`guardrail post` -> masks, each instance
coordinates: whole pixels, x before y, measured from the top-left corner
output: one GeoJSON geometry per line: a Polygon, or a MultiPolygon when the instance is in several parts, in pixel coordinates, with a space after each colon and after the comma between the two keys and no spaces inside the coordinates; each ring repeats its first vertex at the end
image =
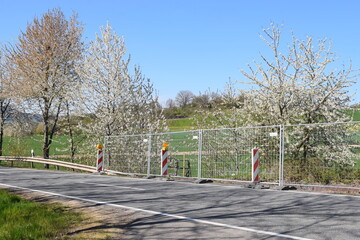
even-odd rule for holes
{"type": "MultiPolygon", "coordinates": [[[[33,159],[35,156],[34,151],[35,150],[31,149],[31,155],[33,159]]],[[[34,168],[34,163],[32,162],[30,162],[31,168],[34,168]]]]}

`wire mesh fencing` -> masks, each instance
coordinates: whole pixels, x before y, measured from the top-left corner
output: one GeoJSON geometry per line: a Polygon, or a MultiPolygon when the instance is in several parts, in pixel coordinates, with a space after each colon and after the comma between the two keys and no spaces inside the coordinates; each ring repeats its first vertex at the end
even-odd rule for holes
{"type": "Polygon", "coordinates": [[[345,123],[308,124],[298,125],[235,128],[231,129],[215,129],[151,134],[105,137],[105,163],[107,169],[120,172],[148,175],[161,175],[161,149],[164,142],[169,142],[169,156],[168,175],[173,176],[236,180],[250,182],[252,171],[252,158],[251,153],[254,148],[259,149],[260,173],[260,181],[282,185],[302,184],[335,185],[347,184],[356,187],[360,187],[360,122],[345,123]]]}
{"type": "Polygon", "coordinates": [[[306,184],[336,185],[347,184],[354,186],[359,186],[360,180],[360,122],[352,122],[350,123],[335,123],[311,124],[284,126],[284,180],[286,184],[306,184]]]}
{"type": "Polygon", "coordinates": [[[138,135],[110,136],[105,138],[105,160],[107,169],[120,172],[129,173],[149,175],[161,175],[161,158],[160,154],[163,142],[168,142],[170,146],[169,149],[169,163],[168,174],[174,176],[197,177],[198,167],[198,151],[199,131],[189,131],[185,132],[176,132],[138,135]]]}
{"type": "Polygon", "coordinates": [[[279,182],[280,154],[280,126],[272,126],[270,127],[257,127],[228,129],[202,130],[202,137],[201,162],[201,177],[208,178],[233,179],[234,180],[251,181],[252,167],[252,149],[259,149],[260,155],[260,168],[262,181],[267,182],[279,182]]]}
{"type": "Polygon", "coordinates": [[[263,181],[275,182],[279,182],[280,154],[280,126],[272,126],[270,127],[262,127],[227,129],[218,129],[163,133],[157,134],[130,135],[124,136],[111,136],[105,138],[105,160],[107,169],[120,172],[149,175],[160,175],[161,163],[160,152],[162,147],[162,143],[169,142],[169,165],[168,174],[172,176],[207,178],[229,179],[245,181],[251,181],[252,168],[251,161],[251,152],[253,148],[258,148],[261,156],[260,166],[263,181]]]}

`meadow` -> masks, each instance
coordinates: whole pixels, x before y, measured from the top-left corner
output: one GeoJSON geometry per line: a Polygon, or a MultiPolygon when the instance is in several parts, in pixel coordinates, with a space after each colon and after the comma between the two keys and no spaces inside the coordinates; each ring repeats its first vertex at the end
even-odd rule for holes
{"type": "MultiPolygon", "coordinates": [[[[31,151],[33,148],[35,156],[42,156],[42,146],[43,136],[39,135],[34,135],[30,136],[25,136],[21,138],[4,137],[3,150],[3,156],[31,156],[31,151]]],[[[55,136],[50,150],[50,155],[69,155],[70,153],[67,147],[69,140],[69,136],[59,135],[55,136]]]]}

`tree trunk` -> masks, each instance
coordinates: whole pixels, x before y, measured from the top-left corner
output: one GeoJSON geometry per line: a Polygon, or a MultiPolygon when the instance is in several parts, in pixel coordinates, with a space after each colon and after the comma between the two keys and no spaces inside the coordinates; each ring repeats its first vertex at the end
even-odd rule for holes
{"type": "MultiPolygon", "coordinates": [[[[45,159],[49,159],[50,144],[49,137],[50,136],[49,131],[49,107],[50,109],[47,98],[44,98],[44,110],[43,115],[44,127],[44,131],[43,150],[43,158],[45,159]]],[[[44,168],[49,169],[49,164],[44,164],[44,168]]]]}
{"type": "Polygon", "coordinates": [[[0,121],[1,121],[0,124],[0,156],[4,155],[3,154],[3,143],[4,127],[4,121],[2,118],[0,121]]]}
{"type": "Polygon", "coordinates": [[[0,156],[4,155],[3,154],[3,144],[4,128],[5,120],[7,119],[8,115],[6,113],[8,107],[10,102],[9,102],[6,104],[3,99],[0,99],[0,132],[0,156]]]}
{"type": "Polygon", "coordinates": [[[66,111],[66,115],[68,128],[70,140],[70,144],[71,158],[71,162],[74,163],[74,160],[76,151],[76,147],[75,147],[73,131],[71,123],[70,114],[70,110],[69,101],[67,100],[65,101],[66,111]]]}
{"type": "MultiPolygon", "coordinates": [[[[50,109],[51,103],[48,98],[44,98],[44,110],[43,114],[44,128],[44,133],[43,152],[43,156],[45,159],[49,159],[50,146],[51,146],[54,135],[56,131],[57,123],[60,115],[62,99],[60,97],[59,102],[57,108],[56,113],[54,116],[53,123],[50,122],[50,109]]],[[[50,165],[46,164],[43,166],[48,169],[50,165]]]]}
{"type": "MultiPolygon", "coordinates": [[[[50,148],[49,139],[49,133],[48,129],[49,129],[48,125],[48,121],[44,119],[44,134],[43,151],[43,158],[45,159],[49,159],[49,152],[50,148]]],[[[44,164],[44,168],[49,169],[49,164],[44,164]]]]}

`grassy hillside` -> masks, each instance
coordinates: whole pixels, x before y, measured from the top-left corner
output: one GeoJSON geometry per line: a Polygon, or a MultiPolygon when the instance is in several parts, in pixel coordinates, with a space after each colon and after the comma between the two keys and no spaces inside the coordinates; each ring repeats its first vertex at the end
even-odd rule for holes
{"type": "Polygon", "coordinates": [[[352,113],[350,113],[352,117],[352,121],[360,121],[360,109],[356,109],[356,110],[350,112],[352,113]]]}
{"type": "Polygon", "coordinates": [[[176,119],[169,119],[168,118],[167,123],[171,132],[181,131],[185,131],[192,130],[193,127],[195,127],[195,123],[189,118],[180,118],[176,119]]]}
{"type": "MultiPolygon", "coordinates": [[[[179,118],[175,119],[167,119],[167,123],[169,128],[171,132],[178,131],[185,131],[192,130],[197,127],[196,126],[195,122],[189,118],[179,118]]],[[[353,110],[347,110],[347,114],[351,117],[351,121],[360,121],[360,109],[355,109],[353,110]]]]}

